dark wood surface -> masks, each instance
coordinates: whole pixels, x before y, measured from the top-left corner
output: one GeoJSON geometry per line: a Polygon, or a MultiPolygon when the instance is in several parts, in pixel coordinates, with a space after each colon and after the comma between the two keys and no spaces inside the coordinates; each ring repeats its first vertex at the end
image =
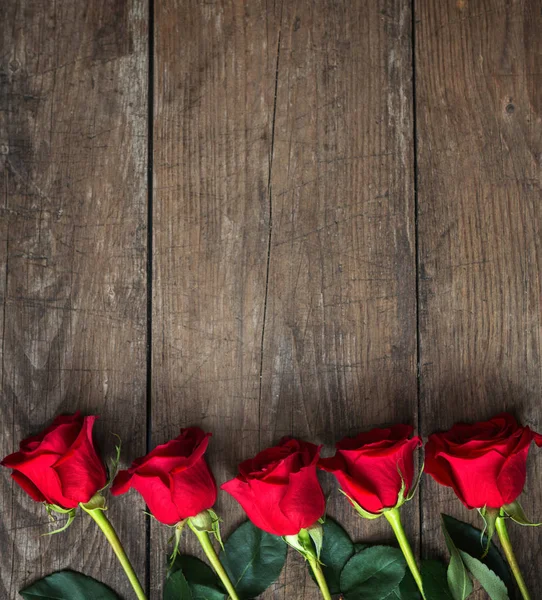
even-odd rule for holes
{"type": "MultiPolygon", "coordinates": [[[[27,1],[3,2],[0,42],[1,112],[1,190],[2,339],[0,419],[1,423],[0,450],[2,457],[16,449],[21,439],[40,430],[58,414],[77,410],[102,415],[95,429],[105,454],[110,454],[115,442],[112,432],[122,436],[125,457],[145,452],[146,213],[147,51],[147,8],[145,2],[27,1]]],[[[106,542],[89,519],[80,515],[67,533],[41,537],[59,525],[49,525],[44,507],[31,501],[10,479],[8,469],[2,469],[0,504],[0,598],[12,599],[25,584],[64,566],[96,576],[130,598],[130,589],[106,542]]],[[[112,502],[109,512],[139,572],[145,574],[145,545],[141,543],[144,521],[140,499],[134,497],[112,502]]]]}
{"type": "MultiPolygon", "coordinates": [[[[219,483],[234,475],[237,463],[288,433],[323,444],[329,454],[336,439],[376,425],[405,420],[426,434],[460,420],[477,420],[508,408],[531,427],[541,429],[541,297],[542,13],[539,1],[424,0],[352,1],[154,2],[153,98],[147,101],[150,11],[145,1],[50,2],[7,0],[0,44],[0,146],[2,203],[0,210],[1,385],[2,457],[60,412],[77,410],[101,414],[97,438],[106,455],[114,445],[109,431],[123,436],[123,465],[145,451],[147,433],[153,446],[175,436],[181,426],[198,425],[213,433],[208,457],[219,483]],[[152,212],[152,271],[147,263],[148,204],[152,212]],[[148,132],[152,132],[153,162],[148,163],[148,132]],[[147,167],[151,167],[152,197],[147,189],[147,167]]],[[[26,583],[53,570],[67,566],[98,577],[129,598],[131,593],[109,549],[91,524],[80,517],[67,534],[42,538],[48,527],[44,509],[32,503],[2,469],[0,505],[0,597],[12,599],[26,583]]],[[[160,599],[169,531],[152,522],[149,546],[138,496],[111,502],[110,514],[142,579],[149,560],[151,599],[160,599]]],[[[426,476],[421,487],[422,507],[416,500],[403,509],[409,537],[422,554],[444,553],[438,516],[441,510],[477,523],[477,517],[426,476]]],[[[302,560],[292,552],[279,580],[265,599],[318,598],[302,560]]],[[[359,540],[392,540],[383,522],[361,522],[336,491],[330,495],[329,510],[359,540]]],[[[510,530],[528,580],[535,591],[541,567],[537,529],[510,530]]],[[[533,517],[542,517],[542,458],[533,451],[524,506],[533,517]]],[[[217,506],[227,532],[244,517],[233,500],[221,493],[217,506]]],[[[327,492],[334,490],[331,478],[321,478],[327,492]]],[[[187,534],[186,549],[200,554],[187,534]]]]}
{"type": "MultiPolygon", "coordinates": [[[[520,420],[541,432],[541,324],[542,197],[541,192],[542,112],[542,7],[539,2],[418,1],[416,5],[418,180],[419,299],[421,383],[420,412],[423,433],[451,426],[455,421],[488,418],[502,410],[511,410],[520,420]]],[[[442,510],[476,522],[477,515],[462,509],[452,493],[426,478],[422,493],[424,553],[442,547],[438,516],[442,510]]],[[[535,528],[510,527],[510,534],[534,596],[540,585],[540,535],[535,528]]],[[[542,518],[542,456],[535,449],[529,463],[528,487],[522,503],[535,520],[542,518]]]]}

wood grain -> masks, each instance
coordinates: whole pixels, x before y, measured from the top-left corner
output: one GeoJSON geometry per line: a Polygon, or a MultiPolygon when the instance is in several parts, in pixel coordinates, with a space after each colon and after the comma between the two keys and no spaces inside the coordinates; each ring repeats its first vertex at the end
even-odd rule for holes
{"type": "MultiPolygon", "coordinates": [[[[332,453],[334,441],[372,427],[401,421],[417,424],[416,369],[415,270],[410,13],[409,1],[367,2],[284,2],[282,12],[270,202],[271,223],[268,291],[263,350],[262,391],[260,402],[262,446],[270,444],[286,433],[324,444],[326,453],[332,453]]],[[[356,539],[391,539],[387,523],[361,521],[338,491],[335,481],[325,477],[327,491],[332,491],[327,511],[338,518],[356,539]]],[[[275,598],[316,598],[316,592],[305,566],[296,554],[291,552],[275,598]]],[[[411,503],[403,513],[412,543],[417,544],[417,508],[411,503]]]]}
{"type": "MultiPolygon", "coordinates": [[[[265,296],[268,238],[268,193],[277,44],[277,20],[272,8],[264,2],[193,2],[156,3],[155,109],[154,142],[154,258],[152,383],[152,440],[155,445],[179,434],[179,428],[195,424],[213,433],[209,453],[211,465],[219,483],[234,475],[237,463],[258,451],[261,344],[265,296]]],[[[153,523],[152,560],[152,593],[159,597],[163,578],[169,531],[153,523]]],[[[225,517],[225,532],[244,517],[237,503],[222,493],[217,505],[219,513],[225,517]]],[[[184,549],[199,553],[189,531],[183,538],[184,549]]]]}
{"type": "MultiPolygon", "coordinates": [[[[466,2],[421,0],[417,3],[417,110],[419,161],[419,211],[422,420],[424,433],[451,426],[455,420],[480,420],[509,409],[523,422],[541,431],[540,396],[542,391],[541,350],[541,280],[540,276],[542,219],[540,158],[542,151],[541,61],[542,51],[540,2],[530,0],[515,2],[470,0],[466,2]]],[[[437,515],[442,510],[479,523],[477,515],[464,510],[450,492],[425,479],[423,541],[425,552],[443,548],[437,515]]],[[[526,576],[536,596],[542,564],[539,552],[539,533],[531,529],[511,526],[511,535],[526,576]]],[[[542,456],[535,450],[530,460],[528,490],[523,499],[527,512],[539,519],[542,513],[542,490],[538,484],[542,473],[542,456]]]]}
{"type": "MultiPolygon", "coordinates": [[[[410,10],[408,2],[286,3],[267,7],[262,3],[177,3],[156,7],[156,75],[153,332],[153,440],[156,444],[176,434],[180,425],[198,424],[214,432],[210,461],[220,481],[234,474],[237,461],[291,433],[330,445],[339,436],[398,419],[416,421],[414,221],[412,184],[410,10]]],[[[304,562],[293,554],[279,583],[265,597],[315,598],[316,588],[306,576],[304,562]]],[[[330,507],[357,535],[376,537],[382,528],[361,526],[343,500],[333,497],[330,507]]],[[[165,536],[157,527],[153,537],[153,578],[164,561],[165,536]]],[[[226,529],[242,517],[238,507],[222,496],[218,506],[227,518],[226,529]]],[[[418,530],[414,505],[406,519],[414,541],[418,530]]],[[[157,577],[152,590],[158,592],[161,580],[157,577]]]]}
{"type": "MultiPolygon", "coordinates": [[[[2,194],[0,213],[1,298],[3,306],[0,417],[2,425],[0,455],[14,451],[22,438],[39,430],[61,412],[99,413],[98,438],[105,455],[112,453],[113,431],[123,438],[125,457],[144,451],[145,427],[146,195],[146,44],[147,8],[145,2],[8,0],[3,6],[0,64],[0,187],[2,194]]],[[[8,471],[2,468],[0,506],[0,597],[15,599],[23,585],[64,566],[93,575],[129,598],[129,587],[108,546],[89,519],[80,515],[67,533],[48,537],[39,537],[50,529],[43,506],[34,503],[10,480],[8,471]]],[[[138,511],[142,504],[131,497],[129,501],[114,501],[109,512],[138,571],[144,575],[144,547],[134,529],[144,527],[138,511]]]]}

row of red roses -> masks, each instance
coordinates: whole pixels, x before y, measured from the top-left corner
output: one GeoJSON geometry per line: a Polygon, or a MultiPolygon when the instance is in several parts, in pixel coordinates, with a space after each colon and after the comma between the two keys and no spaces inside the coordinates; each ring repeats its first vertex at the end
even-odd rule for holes
{"type": "MultiPolygon", "coordinates": [[[[415,491],[414,450],[423,443],[409,425],[397,425],[384,429],[377,429],[337,442],[335,457],[320,458],[321,446],[292,438],[283,438],[279,444],[240,464],[238,476],[220,486],[239,502],[253,523],[266,532],[282,537],[310,562],[324,598],[331,598],[318,562],[321,534],[318,524],[325,511],[325,499],[317,477],[317,467],[334,473],[344,494],[360,515],[370,519],[385,516],[392,526],[420,592],[424,596],[422,578],[402,527],[398,509],[415,491]]],[[[452,487],[461,501],[470,509],[477,508],[488,523],[490,534],[496,526],[505,544],[504,518],[522,516],[517,500],[525,484],[527,454],[532,440],[542,446],[542,436],[518,424],[510,414],[501,414],[488,421],[473,425],[457,424],[448,432],[432,434],[425,446],[425,471],[441,484],[452,487]]],[[[70,522],[78,505],[92,515],[109,538],[127,573],[139,598],[146,597],[117,539],[104,517],[104,498],[98,493],[108,485],[106,469],[93,444],[92,429],[96,417],[76,415],[60,416],[43,432],[21,442],[19,451],[7,456],[1,464],[12,469],[12,477],[34,500],[44,502],[49,510],[68,513],[70,522]]],[[[133,462],[130,468],[119,472],[112,483],[112,495],[124,494],[132,487],[140,492],[153,516],[166,525],[175,526],[178,541],[185,522],[196,534],[232,599],[236,594],[210,543],[208,534],[216,531],[218,520],[212,509],[217,497],[216,483],[204,457],[211,434],[194,427],[181,430],[180,435],[133,462]]],[[[530,598],[509,545],[505,549],[524,599],[530,598]]]]}

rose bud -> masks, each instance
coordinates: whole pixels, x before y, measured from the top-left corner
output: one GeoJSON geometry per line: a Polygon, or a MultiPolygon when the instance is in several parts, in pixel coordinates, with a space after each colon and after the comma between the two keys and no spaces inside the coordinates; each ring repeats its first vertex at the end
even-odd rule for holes
{"type": "Polygon", "coordinates": [[[320,451],[320,447],[310,443],[288,437],[284,437],[278,445],[260,452],[255,457],[240,463],[238,476],[220,486],[239,502],[252,522],[261,529],[276,536],[295,536],[303,529],[308,529],[321,518],[325,510],[325,499],[317,478],[316,467],[320,451]]]}
{"type": "Polygon", "coordinates": [[[336,454],[332,457],[319,460],[319,467],[334,474],[341,486],[343,492],[360,515],[365,518],[374,519],[384,516],[388,521],[396,536],[409,568],[422,597],[425,598],[422,577],[413,552],[402,525],[399,507],[413,496],[418,482],[413,485],[414,475],[414,450],[423,444],[419,436],[412,437],[413,426],[399,424],[386,428],[376,428],[353,437],[347,437],[336,443],[336,454]]]}
{"type": "Polygon", "coordinates": [[[177,438],[157,447],[145,456],[135,460],[129,469],[120,471],[114,480],[111,490],[113,495],[125,494],[132,486],[141,494],[153,516],[159,521],[168,525],[173,525],[211,508],[216,500],[217,492],[215,480],[204,458],[210,435],[197,427],[183,429],[177,438]]]}
{"type": "Polygon", "coordinates": [[[407,499],[412,489],[414,474],[414,450],[423,443],[418,436],[411,437],[413,430],[411,426],[399,424],[389,428],[375,429],[359,434],[355,437],[347,437],[336,443],[336,453],[334,457],[320,459],[318,466],[322,469],[334,473],[345,495],[363,511],[370,514],[362,516],[375,516],[400,505],[407,499]]]}
{"type": "Polygon", "coordinates": [[[520,427],[514,417],[507,413],[502,413],[487,421],[471,424],[457,423],[448,432],[431,434],[426,445],[426,471],[440,484],[451,487],[464,505],[470,509],[476,508],[498,509],[515,501],[522,491],[526,480],[526,463],[530,444],[534,440],[540,445],[542,438],[527,427],[520,427]]]}
{"type": "Polygon", "coordinates": [[[19,451],[7,456],[0,464],[13,470],[11,477],[36,501],[43,502],[69,512],[81,503],[87,503],[107,482],[106,469],[93,444],[92,429],[96,416],[82,417],[79,411],[74,414],[58,416],[49,427],[42,432],[21,442],[19,451]]]}

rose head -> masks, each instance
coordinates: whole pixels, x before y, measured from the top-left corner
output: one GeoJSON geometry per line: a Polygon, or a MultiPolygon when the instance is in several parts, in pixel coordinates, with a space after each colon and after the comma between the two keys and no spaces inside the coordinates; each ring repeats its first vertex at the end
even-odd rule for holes
{"type": "Polygon", "coordinates": [[[223,484],[222,488],[239,502],[249,518],[256,526],[269,533],[280,536],[299,534],[299,530],[312,526],[325,512],[325,499],[317,478],[316,467],[321,447],[285,436],[277,446],[262,451],[253,458],[241,463],[237,477],[223,484]]]}
{"type": "Polygon", "coordinates": [[[58,416],[49,427],[42,432],[21,442],[19,451],[7,456],[0,464],[13,470],[12,477],[35,501],[56,505],[64,509],[71,509],[77,507],[79,503],[87,503],[95,493],[106,485],[107,479],[106,470],[93,445],[92,432],[95,416],[82,417],[79,411],[74,414],[58,416]]]}
{"type": "Polygon", "coordinates": [[[208,439],[212,434],[203,432],[199,427],[182,429],[180,434],[177,438],[157,447],[145,456],[135,460],[129,469],[120,471],[115,479],[111,490],[113,495],[123,494],[133,487],[141,494],[154,517],[164,524],[172,525],[212,507],[216,500],[217,492],[215,480],[204,458],[204,454],[208,445],[208,439]]]}
{"type": "Polygon", "coordinates": [[[520,427],[513,416],[507,413],[503,413],[487,421],[473,424],[456,423],[448,432],[431,434],[426,445],[426,471],[439,483],[453,488],[459,498],[467,508],[499,508],[514,501],[522,492],[526,477],[526,462],[531,441],[535,440],[540,446],[542,438],[527,427],[520,427]]]}
{"type": "Polygon", "coordinates": [[[406,497],[411,489],[414,476],[414,450],[422,444],[420,437],[411,437],[414,428],[407,425],[395,425],[389,428],[377,429],[359,434],[355,437],[347,437],[336,443],[336,453],[333,457],[320,459],[319,467],[334,474],[346,495],[353,500],[367,512],[375,514],[394,507],[406,497]],[[399,497],[403,486],[403,497],[399,497]]]}

